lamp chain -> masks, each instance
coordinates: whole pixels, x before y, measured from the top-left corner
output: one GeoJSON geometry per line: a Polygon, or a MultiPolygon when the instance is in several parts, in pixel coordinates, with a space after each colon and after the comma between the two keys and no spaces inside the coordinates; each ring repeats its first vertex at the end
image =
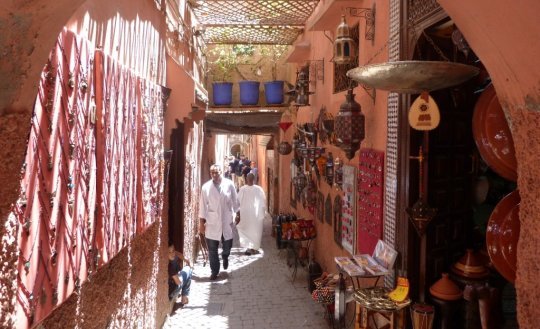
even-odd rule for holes
{"type": "Polygon", "coordinates": [[[430,38],[424,30],[422,33],[426,39],[433,47],[439,56],[445,61],[450,62],[450,60],[446,57],[442,51],[435,43],[432,39],[431,36],[430,38]]]}
{"type": "MultiPolygon", "coordinates": [[[[387,48],[389,43],[399,37],[401,31],[405,28],[405,24],[402,24],[399,29],[389,36],[388,41],[383,44],[377,51],[374,55],[372,55],[370,59],[366,62],[366,65],[371,64],[372,61],[378,56],[387,48]]],[[[409,23],[409,25],[413,31],[414,29],[414,24],[411,19],[409,23]]]]}

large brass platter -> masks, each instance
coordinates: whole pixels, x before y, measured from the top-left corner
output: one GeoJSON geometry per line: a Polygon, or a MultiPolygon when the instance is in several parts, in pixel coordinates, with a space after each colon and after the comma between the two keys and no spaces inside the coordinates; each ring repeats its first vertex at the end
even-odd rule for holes
{"type": "Polygon", "coordinates": [[[436,61],[400,61],[396,62],[390,62],[367,65],[352,69],[347,72],[348,77],[362,84],[376,89],[380,89],[394,92],[415,94],[424,91],[429,91],[441,89],[460,84],[477,75],[480,70],[476,67],[459,63],[436,61]]]}

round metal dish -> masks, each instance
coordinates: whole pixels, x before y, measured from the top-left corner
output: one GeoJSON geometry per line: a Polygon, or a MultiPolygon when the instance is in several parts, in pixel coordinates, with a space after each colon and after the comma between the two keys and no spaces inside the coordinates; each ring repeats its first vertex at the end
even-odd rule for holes
{"type": "Polygon", "coordinates": [[[430,91],[445,88],[456,85],[466,81],[479,73],[479,69],[473,66],[453,62],[431,61],[399,61],[397,62],[391,62],[367,65],[352,69],[347,72],[348,77],[362,84],[376,89],[380,89],[394,92],[415,94],[424,91],[430,91]]]}

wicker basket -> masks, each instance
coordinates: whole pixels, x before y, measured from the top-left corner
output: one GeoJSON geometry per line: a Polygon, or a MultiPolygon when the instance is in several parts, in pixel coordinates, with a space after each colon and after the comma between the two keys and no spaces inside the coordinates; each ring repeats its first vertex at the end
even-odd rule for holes
{"type": "Polygon", "coordinates": [[[312,292],[312,297],[316,302],[323,304],[330,304],[334,303],[335,299],[335,291],[334,287],[328,287],[325,286],[323,287],[318,288],[312,292]]]}

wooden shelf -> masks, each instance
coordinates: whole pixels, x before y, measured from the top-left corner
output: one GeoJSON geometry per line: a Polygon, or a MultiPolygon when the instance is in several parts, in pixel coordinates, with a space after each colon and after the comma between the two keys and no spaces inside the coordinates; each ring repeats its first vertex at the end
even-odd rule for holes
{"type": "Polygon", "coordinates": [[[267,112],[283,112],[290,106],[287,104],[282,104],[278,105],[241,105],[219,106],[209,106],[207,113],[236,113],[267,112]]]}

